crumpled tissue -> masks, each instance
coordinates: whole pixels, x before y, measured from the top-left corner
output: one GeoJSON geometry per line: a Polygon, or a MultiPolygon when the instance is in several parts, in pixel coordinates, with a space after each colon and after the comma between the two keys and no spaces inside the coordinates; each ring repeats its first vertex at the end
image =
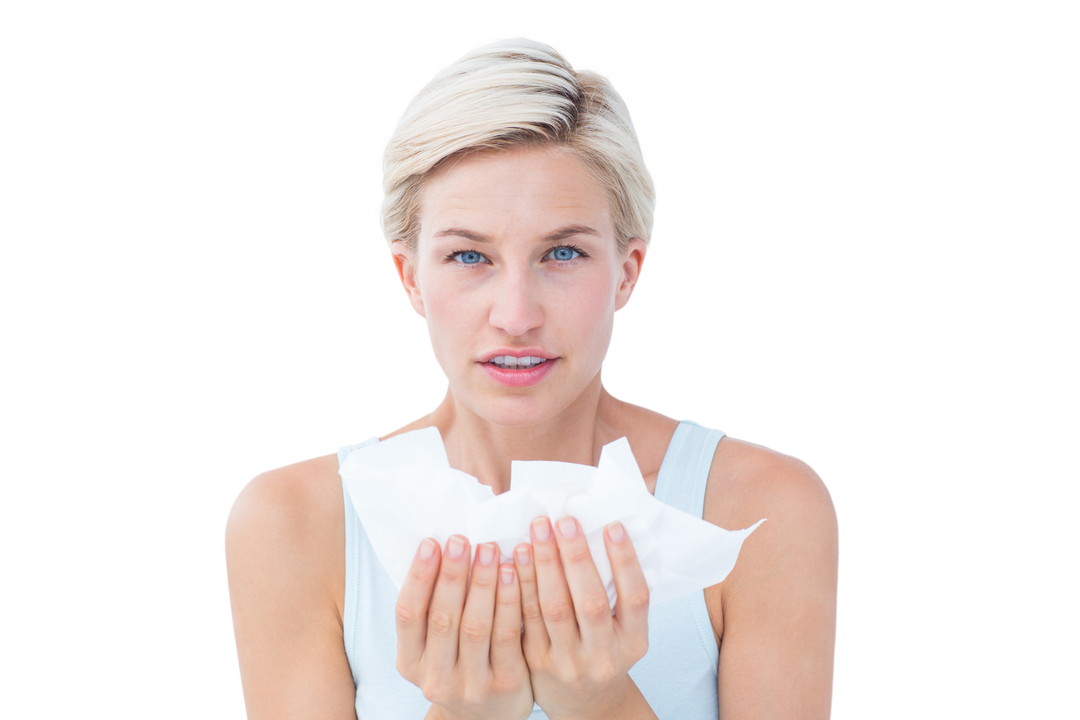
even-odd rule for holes
{"type": "Polygon", "coordinates": [[[603,539],[603,527],[616,520],[622,523],[630,536],[650,591],[652,605],[722,582],[734,566],[743,542],[764,520],[742,530],[728,531],[661,502],[650,493],[625,437],[603,446],[598,467],[553,461],[512,461],[510,489],[499,495],[467,473],[451,468],[438,429],[431,427],[405,433],[351,452],[339,469],[353,505],[376,553],[399,591],[421,541],[430,536],[443,546],[453,533],[467,536],[474,551],[477,543],[492,542],[498,544],[502,562],[512,562],[511,554],[518,543],[530,542],[530,522],[539,515],[555,519],[569,515],[578,519],[613,608],[617,595],[603,539]]]}

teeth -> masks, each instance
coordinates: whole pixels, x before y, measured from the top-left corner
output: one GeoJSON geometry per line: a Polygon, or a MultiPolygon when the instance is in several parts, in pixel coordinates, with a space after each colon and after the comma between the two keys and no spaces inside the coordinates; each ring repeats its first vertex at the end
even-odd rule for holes
{"type": "Polygon", "coordinates": [[[519,358],[512,356],[498,356],[491,359],[490,362],[503,369],[530,368],[547,361],[544,358],[529,356],[519,358]]]}

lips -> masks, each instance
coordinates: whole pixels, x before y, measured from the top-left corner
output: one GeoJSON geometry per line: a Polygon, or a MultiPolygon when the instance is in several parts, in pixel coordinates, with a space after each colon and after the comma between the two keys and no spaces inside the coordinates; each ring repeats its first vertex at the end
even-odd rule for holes
{"type": "Polygon", "coordinates": [[[527,387],[539,383],[551,370],[558,361],[552,360],[527,369],[503,369],[492,363],[481,363],[484,370],[491,379],[500,384],[507,387],[527,387]]]}
{"type": "Polygon", "coordinates": [[[490,350],[480,355],[477,359],[481,362],[490,362],[495,359],[501,357],[505,359],[509,357],[519,361],[524,358],[528,358],[544,360],[550,360],[559,357],[539,347],[530,347],[514,348],[504,347],[490,350]]]}
{"type": "Polygon", "coordinates": [[[489,361],[487,361],[501,370],[527,370],[536,367],[545,363],[550,363],[549,359],[543,359],[538,363],[530,363],[526,365],[520,365],[516,363],[512,365],[508,363],[503,363],[501,364],[496,362],[502,355],[497,355],[496,358],[489,361]]]}

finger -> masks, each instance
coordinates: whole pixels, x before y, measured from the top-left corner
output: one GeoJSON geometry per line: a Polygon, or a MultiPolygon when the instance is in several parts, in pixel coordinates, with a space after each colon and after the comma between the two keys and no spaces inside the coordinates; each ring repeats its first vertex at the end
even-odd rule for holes
{"type": "Polygon", "coordinates": [[[522,629],[521,596],[517,575],[513,564],[505,563],[498,567],[498,583],[496,593],[496,601],[491,641],[491,665],[496,674],[513,672],[520,669],[524,662],[521,633],[522,629]]]}
{"type": "Polygon", "coordinates": [[[428,608],[440,564],[440,549],[438,543],[427,537],[421,542],[399,594],[395,609],[397,636],[397,660],[399,673],[408,678],[412,676],[422,657],[426,638],[428,608]]]}
{"type": "Polygon", "coordinates": [[[543,619],[538,594],[532,548],[529,544],[523,543],[515,547],[514,558],[515,569],[519,584],[519,591],[521,595],[521,609],[523,629],[523,646],[526,657],[538,657],[547,652],[550,642],[543,619]]]}
{"type": "Polygon", "coordinates": [[[572,599],[566,580],[558,548],[551,525],[546,517],[535,518],[531,526],[534,561],[536,568],[537,586],[542,616],[552,645],[568,649],[576,647],[581,642],[572,599]]]}
{"type": "Polygon", "coordinates": [[[450,669],[455,665],[458,652],[458,633],[466,592],[466,584],[468,579],[470,554],[468,540],[459,534],[449,537],[442,556],[442,560],[427,618],[427,634],[424,656],[425,665],[434,668],[450,669]]]}
{"type": "Polygon", "coordinates": [[[498,581],[498,550],[494,544],[484,543],[477,546],[476,555],[473,563],[471,578],[460,625],[458,663],[465,671],[474,673],[473,677],[484,677],[490,670],[490,643],[495,607],[496,586],[498,581]]]}
{"type": "Polygon", "coordinates": [[[647,623],[649,604],[649,589],[632,543],[622,524],[616,521],[605,528],[605,545],[612,568],[617,594],[615,609],[615,630],[623,642],[640,651],[633,654],[643,656],[648,645],[648,630],[647,623]]]}
{"type": "Polygon", "coordinates": [[[614,635],[614,629],[609,599],[593,560],[587,540],[577,520],[570,516],[559,519],[555,524],[555,535],[582,642],[586,649],[593,647],[609,647],[614,635]]]}

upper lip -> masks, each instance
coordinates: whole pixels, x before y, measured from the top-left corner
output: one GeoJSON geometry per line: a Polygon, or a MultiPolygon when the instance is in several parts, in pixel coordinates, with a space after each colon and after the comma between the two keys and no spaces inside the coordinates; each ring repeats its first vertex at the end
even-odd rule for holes
{"type": "Polygon", "coordinates": [[[536,357],[550,360],[559,357],[541,348],[534,347],[516,348],[507,348],[503,347],[485,352],[479,356],[478,362],[488,362],[496,357],[509,355],[517,358],[526,357],[536,357]]]}

